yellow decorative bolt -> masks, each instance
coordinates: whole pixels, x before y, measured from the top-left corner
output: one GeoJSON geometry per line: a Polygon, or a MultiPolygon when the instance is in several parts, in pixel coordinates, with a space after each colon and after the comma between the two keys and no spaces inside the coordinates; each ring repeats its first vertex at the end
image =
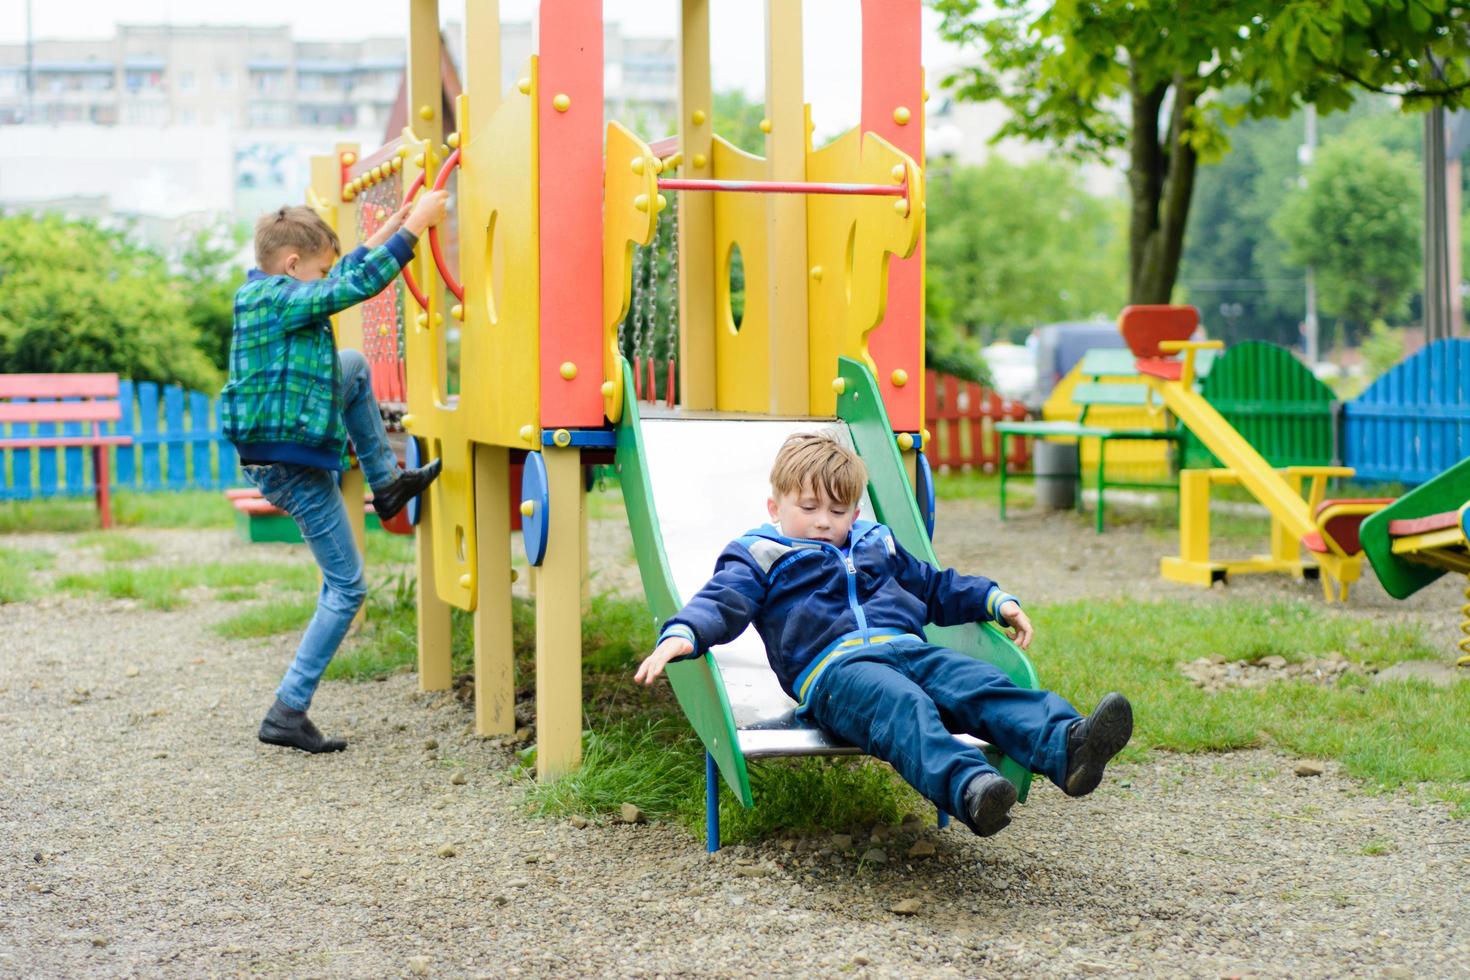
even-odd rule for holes
{"type": "Polygon", "coordinates": [[[908,380],[908,373],[903,368],[898,368],[893,371],[891,375],[891,380],[894,387],[902,387],[906,385],[908,380]]]}
{"type": "Polygon", "coordinates": [[[438,327],[443,325],[443,317],[441,313],[435,312],[433,315],[434,326],[438,327]]]}
{"type": "Polygon", "coordinates": [[[355,153],[351,151],[346,151],[341,154],[341,162],[346,165],[351,165],[356,162],[357,157],[355,153]]]}
{"type": "Polygon", "coordinates": [[[473,578],[468,572],[459,577],[459,584],[462,589],[470,589],[473,583],[473,578]]]}
{"type": "Polygon", "coordinates": [[[559,368],[560,375],[566,380],[572,380],[577,376],[578,370],[576,365],[570,361],[566,361],[561,364],[559,368]]]}
{"type": "Polygon", "coordinates": [[[831,388],[839,396],[845,393],[845,379],[839,377],[832,380],[831,388]]]}
{"type": "Polygon", "coordinates": [[[652,168],[655,175],[663,174],[662,173],[664,169],[663,161],[655,156],[652,160],[652,168]]]}
{"type": "Polygon", "coordinates": [[[773,128],[769,118],[762,118],[758,125],[760,130],[764,133],[769,134],[773,128]]]}
{"type": "Polygon", "coordinates": [[[893,115],[894,121],[899,125],[905,125],[910,121],[911,115],[910,111],[907,107],[900,106],[895,109],[893,115]]]}
{"type": "Polygon", "coordinates": [[[901,451],[906,452],[914,448],[914,440],[911,434],[906,432],[902,432],[897,437],[897,444],[901,451]]]}
{"type": "Polygon", "coordinates": [[[355,198],[355,192],[350,187],[344,187],[342,194],[342,201],[349,203],[355,198]]]}
{"type": "Polygon", "coordinates": [[[420,329],[426,329],[428,325],[428,317],[427,312],[419,312],[416,317],[416,326],[420,329]]]}
{"type": "Polygon", "coordinates": [[[707,117],[705,112],[700,109],[695,109],[691,115],[691,122],[696,126],[703,125],[707,117]]]}
{"type": "Polygon", "coordinates": [[[426,161],[424,152],[415,155],[413,161],[414,166],[420,169],[424,169],[426,161]]]}
{"type": "Polygon", "coordinates": [[[518,581],[519,577],[519,573],[516,569],[512,568],[510,571],[510,582],[514,583],[518,581]]]}
{"type": "Polygon", "coordinates": [[[656,212],[660,212],[665,209],[668,203],[667,198],[662,194],[657,194],[656,199],[657,205],[656,212]]]}
{"type": "Polygon", "coordinates": [[[822,265],[815,265],[811,267],[810,274],[811,278],[815,281],[820,282],[823,277],[824,271],[822,265]]]}
{"type": "Polygon", "coordinates": [[[616,390],[616,384],[611,380],[607,380],[602,383],[601,388],[602,395],[606,398],[611,398],[614,394],[616,390]]]}
{"type": "Polygon", "coordinates": [[[416,426],[416,420],[414,416],[410,414],[406,414],[401,417],[400,422],[404,429],[410,431],[416,426]]]}
{"type": "Polygon", "coordinates": [[[645,160],[642,156],[634,158],[631,162],[631,169],[633,174],[641,176],[645,173],[645,160]]]}
{"type": "Polygon", "coordinates": [[[447,146],[454,148],[458,148],[460,144],[460,134],[456,131],[448,135],[446,139],[447,146]]]}
{"type": "Polygon", "coordinates": [[[520,502],[520,512],[523,517],[530,518],[534,516],[536,508],[534,500],[527,499],[520,502]]]}
{"type": "Polygon", "coordinates": [[[702,169],[706,166],[708,161],[705,154],[696,153],[692,159],[693,166],[697,169],[702,169]]]}
{"type": "Polygon", "coordinates": [[[930,98],[930,91],[926,85],[922,91],[923,101],[927,103],[930,98]]]}
{"type": "Polygon", "coordinates": [[[635,208],[642,212],[647,212],[649,207],[649,196],[646,194],[640,194],[635,197],[633,204],[635,208]]]}
{"type": "Polygon", "coordinates": [[[519,435],[522,440],[529,442],[533,441],[535,433],[535,428],[531,425],[527,424],[522,426],[519,431],[519,435]]]}
{"type": "Polygon", "coordinates": [[[893,205],[895,212],[901,216],[907,216],[909,209],[909,201],[905,198],[899,198],[895,200],[893,205]]]}
{"type": "Polygon", "coordinates": [[[668,171],[672,171],[681,165],[683,160],[682,150],[663,161],[663,170],[668,171]]]}
{"type": "Polygon", "coordinates": [[[386,336],[389,332],[389,328],[385,325],[383,325],[378,328],[378,332],[380,336],[386,336]]]}
{"type": "Polygon", "coordinates": [[[395,155],[390,161],[388,165],[392,173],[397,173],[401,170],[402,164],[402,156],[395,155]]]}
{"type": "Polygon", "coordinates": [[[553,107],[559,112],[567,112],[571,104],[571,99],[566,93],[558,93],[553,100],[553,107]]]}
{"type": "Polygon", "coordinates": [[[464,317],[464,308],[462,304],[454,304],[450,310],[451,316],[458,321],[463,321],[464,317]]]}
{"type": "Polygon", "coordinates": [[[557,429],[553,434],[553,442],[557,447],[564,448],[568,447],[571,443],[571,435],[569,431],[564,429],[557,429]]]}
{"type": "Polygon", "coordinates": [[[522,76],[517,83],[517,90],[523,94],[529,94],[531,87],[531,80],[529,76],[522,76]]]}
{"type": "Polygon", "coordinates": [[[930,431],[926,427],[922,431],[922,436],[924,443],[928,444],[928,443],[932,442],[932,436],[930,431]]]}
{"type": "Polygon", "coordinates": [[[901,164],[895,164],[891,171],[892,180],[896,183],[903,183],[907,175],[905,165],[901,164]]]}
{"type": "Polygon", "coordinates": [[[420,118],[426,121],[432,120],[434,117],[434,109],[428,104],[419,107],[418,114],[420,118]]]}

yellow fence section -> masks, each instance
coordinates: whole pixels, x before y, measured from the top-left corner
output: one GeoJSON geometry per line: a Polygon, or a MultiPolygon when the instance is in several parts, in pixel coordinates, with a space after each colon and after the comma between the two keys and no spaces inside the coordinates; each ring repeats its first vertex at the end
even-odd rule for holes
{"type": "MultiPolygon", "coordinates": [[[[1110,444],[1107,459],[1107,478],[1111,481],[1143,481],[1166,480],[1170,475],[1168,455],[1170,447],[1165,443],[1115,441],[1110,444]]],[[[1164,430],[1170,421],[1161,406],[1154,409],[1113,406],[1092,406],[1087,415],[1086,423],[1109,428],[1138,428],[1164,430]]],[[[1072,392],[1081,379],[1080,361],[1056,386],[1043,405],[1043,418],[1048,421],[1078,421],[1082,408],[1072,400],[1072,392]]],[[[1097,439],[1084,440],[1081,453],[1082,473],[1089,475],[1095,473],[1099,450],[1097,439]]]]}

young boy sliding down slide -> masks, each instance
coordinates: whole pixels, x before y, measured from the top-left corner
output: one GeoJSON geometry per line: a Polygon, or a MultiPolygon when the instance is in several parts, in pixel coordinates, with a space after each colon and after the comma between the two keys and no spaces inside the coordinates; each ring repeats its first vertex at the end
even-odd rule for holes
{"type": "Polygon", "coordinates": [[[986,578],[937,569],[905,552],[885,525],[856,520],[867,473],[861,460],[829,434],[804,433],[791,436],[779,451],[771,475],[772,495],[767,504],[772,521],[733,541],[718,558],[712,579],[665,625],[655,650],[639,666],[634,680],[652,685],[668,662],[732,641],[753,621],[784,691],[798,702],[798,715],[894,766],[919,793],[984,837],[1007,826],[1017,790],[990,765],[982,751],[953,738],[952,731],[971,733],[1057,784],[1068,796],[1084,796],[1099,786],[1106,763],[1128,743],[1132,730],[1131,705],[1121,694],[1109,693],[1086,718],[1055,693],[1018,687],[988,663],[924,641],[922,627],[994,620],[1010,628],[1015,641],[1025,650],[1035,633],[1018,600],[986,578]]]}

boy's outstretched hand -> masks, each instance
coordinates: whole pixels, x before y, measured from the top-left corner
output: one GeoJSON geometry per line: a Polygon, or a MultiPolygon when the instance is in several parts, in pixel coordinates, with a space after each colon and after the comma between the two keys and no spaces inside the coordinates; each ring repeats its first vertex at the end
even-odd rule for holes
{"type": "Polygon", "coordinates": [[[403,222],[403,227],[416,236],[421,236],[426,229],[443,221],[447,213],[448,192],[444,190],[433,190],[422,194],[414,204],[408,216],[403,222]]]}
{"type": "Polygon", "coordinates": [[[677,636],[670,636],[658,645],[653,653],[643,660],[635,674],[635,682],[651,686],[669,662],[674,659],[694,652],[694,647],[687,639],[677,636]]]}
{"type": "Polygon", "coordinates": [[[1002,604],[999,610],[1001,621],[1011,628],[1011,638],[1023,651],[1028,648],[1034,636],[1034,630],[1029,619],[1018,603],[1010,600],[1002,604]]]}
{"type": "Polygon", "coordinates": [[[401,227],[415,205],[414,200],[405,203],[397,210],[386,218],[375,233],[362,244],[370,250],[383,244],[401,227]]]}

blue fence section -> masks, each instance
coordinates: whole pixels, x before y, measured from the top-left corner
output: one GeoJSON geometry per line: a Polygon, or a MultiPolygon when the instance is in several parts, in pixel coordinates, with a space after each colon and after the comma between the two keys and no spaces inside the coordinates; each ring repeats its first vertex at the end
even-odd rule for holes
{"type": "Polygon", "coordinates": [[[1343,405],[1341,443],[1344,464],[1356,468],[1358,480],[1378,480],[1417,484],[1430,479],[1470,455],[1470,339],[1449,339],[1433,342],[1380,377],[1355,400],[1343,405]]]}
{"type": "MultiPolygon", "coordinates": [[[[234,447],[220,436],[216,401],[199,392],[187,392],[175,385],[122,381],[119,394],[122,416],[118,423],[102,425],[104,433],[131,435],[133,446],[109,448],[113,489],[145,491],[224,488],[244,485],[234,447]]],[[[19,500],[66,495],[90,495],[96,492],[89,448],[0,450],[0,500],[19,500]]],[[[83,434],[86,430],[81,423],[0,425],[0,435],[17,437],[83,434]]]]}

